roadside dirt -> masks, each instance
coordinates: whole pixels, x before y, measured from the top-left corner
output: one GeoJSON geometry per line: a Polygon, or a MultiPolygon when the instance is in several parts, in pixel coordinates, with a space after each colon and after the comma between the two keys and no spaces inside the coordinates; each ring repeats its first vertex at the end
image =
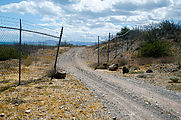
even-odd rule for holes
{"type": "MultiPolygon", "coordinates": [[[[75,77],[69,74],[67,75],[66,79],[54,79],[51,81],[49,77],[47,77],[48,72],[51,72],[51,68],[53,64],[55,57],[56,49],[48,49],[46,50],[41,50],[33,56],[37,60],[33,61],[25,61],[26,65],[22,65],[23,70],[22,73],[22,85],[17,86],[18,82],[17,83],[18,77],[18,65],[17,67],[18,61],[16,60],[12,60],[1,62],[0,66],[1,68],[0,75],[1,73],[0,80],[0,120],[32,120],[48,120],[52,119],[61,120],[90,119],[95,120],[93,119],[102,120],[110,119],[111,115],[107,109],[103,104],[102,100],[98,98],[80,81],[75,77]]],[[[68,49],[66,48],[59,50],[64,52],[68,49]]]]}
{"type": "Polygon", "coordinates": [[[84,60],[85,56],[84,57],[82,52],[85,48],[74,48],[63,54],[59,62],[59,69],[63,69],[75,76],[83,82],[89,88],[94,91],[94,94],[98,95],[104,102],[114,116],[120,119],[132,120],[139,119],[147,120],[145,119],[160,120],[158,119],[165,120],[169,120],[171,119],[176,120],[181,119],[181,93],[179,92],[167,90],[164,88],[144,83],[133,78],[129,78],[123,77],[116,73],[103,70],[95,70],[88,67],[84,60]]]}

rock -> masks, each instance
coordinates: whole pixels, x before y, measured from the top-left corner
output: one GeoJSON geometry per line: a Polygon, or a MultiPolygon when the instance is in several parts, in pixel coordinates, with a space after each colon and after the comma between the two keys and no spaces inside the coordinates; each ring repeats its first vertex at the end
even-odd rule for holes
{"type": "Polygon", "coordinates": [[[49,85],[53,84],[54,83],[50,82],[49,85]]]}
{"type": "Polygon", "coordinates": [[[103,66],[107,69],[108,68],[108,64],[107,63],[103,63],[103,66]]]}
{"type": "Polygon", "coordinates": [[[113,64],[109,66],[109,70],[112,71],[116,71],[118,68],[118,64],[113,64]]]}
{"type": "Polygon", "coordinates": [[[150,69],[149,69],[145,72],[148,73],[152,73],[154,72],[150,69]]]}
{"type": "Polygon", "coordinates": [[[6,114],[2,113],[1,112],[0,117],[4,117],[5,115],[6,114]]]}
{"type": "Polygon", "coordinates": [[[108,64],[106,63],[102,63],[104,64],[98,65],[95,67],[95,71],[97,69],[107,69],[108,68],[108,64]]]}
{"type": "Polygon", "coordinates": [[[54,74],[56,75],[52,76],[57,79],[65,79],[66,75],[66,72],[58,72],[54,74]]]}
{"type": "Polygon", "coordinates": [[[115,117],[112,118],[113,120],[117,120],[117,118],[115,117]]]}
{"type": "Polygon", "coordinates": [[[16,103],[15,102],[15,106],[18,106],[20,104],[16,103]]]}
{"type": "Polygon", "coordinates": [[[128,73],[129,73],[129,69],[125,67],[123,67],[122,72],[123,70],[123,74],[128,73]]]}
{"type": "Polygon", "coordinates": [[[175,72],[179,71],[179,69],[172,69],[171,72],[175,72]]]}
{"type": "Polygon", "coordinates": [[[32,111],[29,109],[24,112],[27,114],[28,114],[32,111]]]}
{"type": "Polygon", "coordinates": [[[59,109],[65,108],[64,107],[64,106],[60,106],[59,109]]]}

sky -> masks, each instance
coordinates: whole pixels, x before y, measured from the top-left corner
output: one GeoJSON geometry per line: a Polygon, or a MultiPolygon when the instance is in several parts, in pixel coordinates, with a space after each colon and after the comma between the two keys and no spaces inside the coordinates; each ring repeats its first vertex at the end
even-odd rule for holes
{"type": "Polygon", "coordinates": [[[120,31],[122,27],[126,26],[131,28],[131,27],[151,24],[152,23],[156,23],[165,20],[181,20],[181,0],[0,0],[0,18],[4,18],[1,16],[7,16],[18,19],[21,18],[37,26],[41,26],[50,28],[56,31],[60,31],[61,27],[64,26],[64,33],[63,38],[67,41],[95,41],[97,38],[97,36],[108,36],[108,33],[115,34],[120,31]]]}

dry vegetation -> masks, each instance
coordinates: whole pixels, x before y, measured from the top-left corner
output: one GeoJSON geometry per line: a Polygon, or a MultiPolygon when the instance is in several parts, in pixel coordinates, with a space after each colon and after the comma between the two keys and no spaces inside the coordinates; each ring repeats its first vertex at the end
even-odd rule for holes
{"type": "MultiPolygon", "coordinates": [[[[23,60],[22,71],[22,85],[17,86],[18,82],[18,63],[17,59],[4,61],[0,62],[0,68],[1,66],[0,75],[0,113],[1,115],[0,119],[61,119],[109,119],[111,114],[105,115],[108,113],[107,108],[103,106],[102,101],[92,94],[93,93],[78,80],[74,77],[68,74],[66,79],[53,79],[51,82],[47,72],[47,71],[51,71],[52,66],[55,58],[56,49],[39,49],[37,52],[27,58],[27,59],[23,60]]],[[[69,48],[64,48],[59,51],[64,52],[69,48]]]]}
{"type": "Polygon", "coordinates": [[[146,26],[143,30],[135,29],[129,31],[129,28],[122,28],[120,32],[117,33],[117,35],[122,35],[127,32],[129,33],[125,35],[111,40],[110,39],[109,56],[109,62],[107,62],[108,48],[108,43],[106,42],[100,44],[100,50],[99,48],[100,53],[100,67],[97,67],[97,52],[98,50],[97,45],[89,47],[83,52],[85,53],[84,57],[89,65],[94,68],[103,68],[101,65],[105,63],[109,65],[116,64],[119,66],[118,73],[122,76],[122,68],[125,66],[130,69],[130,72],[123,76],[130,77],[145,81],[147,83],[166,87],[168,89],[174,90],[181,91],[181,52],[181,36],[180,38],[181,30],[181,26],[179,23],[175,23],[172,21],[165,20],[157,24],[153,24],[146,26]],[[149,69],[153,71],[153,73],[145,73],[149,69]]]}
{"type": "MultiPolygon", "coordinates": [[[[135,78],[135,79],[143,81],[146,83],[164,87],[171,90],[181,91],[181,66],[179,61],[181,61],[181,58],[178,56],[174,56],[158,58],[134,58],[129,52],[125,52],[121,54],[115,59],[114,60],[114,55],[115,55],[114,51],[111,51],[110,54],[110,63],[108,63],[109,65],[113,64],[117,64],[119,65],[119,69],[115,73],[125,77],[135,78]],[[122,69],[124,66],[128,67],[130,70],[131,71],[127,74],[122,75],[122,69]],[[152,73],[147,73],[145,72],[149,69],[150,69],[154,72],[152,73]],[[173,82],[176,81],[178,82],[173,82]]],[[[97,48],[96,50],[94,46],[86,49],[85,49],[84,53],[87,53],[83,55],[83,56],[87,63],[90,67],[95,68],[97,64],[97,48]]],[[[100,59],[100,64],[107,63],[106,60],[107,60],[107,56],[101,54],[100,59]]]]}

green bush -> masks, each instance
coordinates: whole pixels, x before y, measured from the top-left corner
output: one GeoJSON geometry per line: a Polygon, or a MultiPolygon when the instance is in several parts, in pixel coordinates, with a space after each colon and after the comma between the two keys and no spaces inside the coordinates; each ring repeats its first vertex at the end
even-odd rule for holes
{"type": "Polygon", "coordinates": [[[120,29],[122,30],[116,34],[118,35],[122,35],[129,31],[130,29],[126,27],[120,29]]]}
{"type": "Polygon", "coordinates": [[[169,56],[171,52],[171,46],[167,43],[163,41],[157,40],[153,40],[155,41],[151,41],[145,42],[139,50],[138,52],[138,56],[143,57],[152,57],[156,58],[160,57],[169,56]]]}
{"type": "Polygon", "coordinates": [[[17,59],[19,56],[18,50],[12,47],[5,47],[1,46],[0,49],[0,59],[1,61],[11,59],[17,59]]]}

